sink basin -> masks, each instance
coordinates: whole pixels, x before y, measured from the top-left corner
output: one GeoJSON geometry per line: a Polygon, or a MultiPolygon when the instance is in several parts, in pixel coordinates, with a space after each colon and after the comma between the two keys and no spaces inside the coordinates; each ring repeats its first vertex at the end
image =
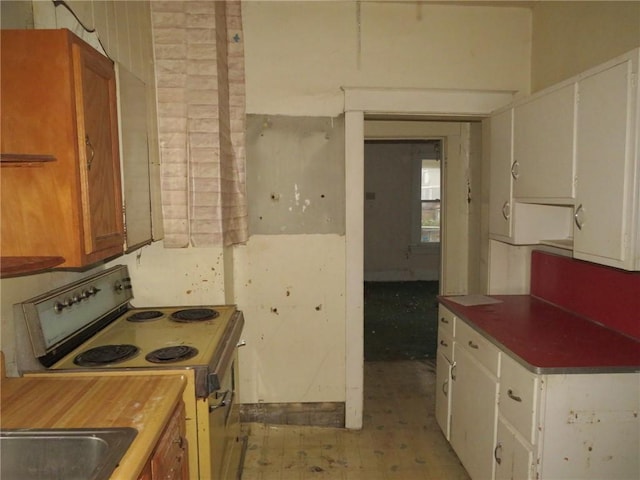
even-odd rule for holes
{"type": "Polygon", "coordinates": [[[103,429],[34,429],[0,430],[0,479],[5,480],[96,480],[109,479],[112,473],[127,450],[137,433],[134,428],[105,428],[103,429]]]}

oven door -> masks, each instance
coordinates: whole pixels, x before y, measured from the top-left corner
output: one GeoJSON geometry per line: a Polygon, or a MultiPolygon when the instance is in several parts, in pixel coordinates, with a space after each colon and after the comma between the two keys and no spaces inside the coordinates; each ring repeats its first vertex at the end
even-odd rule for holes
{"type": "Polygon", "coordinates": [[[211,470],[214,480],[221,479],[234,479],[239,478],[243,443],[240,433],[239,408],[236,401],[237,367],[237,351],[234,359],[221,382],[220,389],[209,396],[209,426],[211,453],[211,470]]]}

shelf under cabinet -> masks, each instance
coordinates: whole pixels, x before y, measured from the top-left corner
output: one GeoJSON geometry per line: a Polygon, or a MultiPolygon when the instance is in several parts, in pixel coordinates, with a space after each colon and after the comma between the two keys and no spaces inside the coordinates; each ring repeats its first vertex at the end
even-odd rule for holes
{"type": "Polygon", "coordinates": [[[0,278],[6,278],[8,277],[35,273],[47,270],[64,263],[65,258],[56,256],[28,257],[8,256],[0,258],[0,278]]]}
{"type": "Polygon", "coordinates": [[[554,239],[540,240],[540,244],[554,247],[559,248],[566,250],[573,251],[573,238],[567,238],[565,239],[554,239]]]}

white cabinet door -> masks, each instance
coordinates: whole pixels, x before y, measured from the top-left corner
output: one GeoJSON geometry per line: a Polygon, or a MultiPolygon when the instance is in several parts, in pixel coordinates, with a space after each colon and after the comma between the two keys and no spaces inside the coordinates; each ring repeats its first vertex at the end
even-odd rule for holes
{"type": "Polygon", "coordinates": [[[636,141],[638,112],[637,107],[637,60],[638,51],[606,69],[580,79],[578,85],[577,132],[577,176],[574,239],[574,257],[624,269],[636,269],[640,267],[640,261],[634,253],[638,239],[637,194],[639,173],[636,141]]]}
{"type": "Polygon", "coordinates": [[[495,480],[528,480],[533,478],[533,455],[532,448],[518,436],[518,434],[503,421],[499,419],[497,427],[496,445],[494,449],[495,471],[495,480]]]}
{"type": "Polygon", "coordinates": [[[152,233],[150,181],[147,120],[146,85],[134,75],[118,63],[118,82],[120,142],[122,168],[123,174],[123,199],[124,207],[126,252],[130,252],[142,246],[152,242],[152,233]]]}
{"type": "Polygon", "coordinates": [[[575,168],[574,145],[575,101],[576,84],[572,83],[561,88],[540,94],[514,107],[514,159],[512,169],[514,179],[513,196],[520,201],[546,203],[572,204],[574,199],[574,182],[575,168]]]}
{"type": "Polygon", "coordinates": [[[541,240],[564,239],[570,237],[572,207],[566,206],[513,202],[513,178],[517,173],[513,161],[513,109],[509,109],[492,116],[489,123],[490,127],[490,181],[489,204],[489,232],[492,239],[518,245],[529,244],[538,244],[541,240]]]}
{"type": "Polygon", "coordinates": [[[454,345],[454,355],[455,365],[452,371],[451,394],[451,418],[450,441],[453,448],[472,479],[477,480],[493,479],[494,470],[493,452],[495,443],[497,407],[497,397],[498,383],[496,377],[491,374],[463,347],[456,341],[454,345]]]}
{"type": "Polygon", "coordinates": [[[436,364],[436,405],[435,409],[436,415],[436,420],[448,441],[450,438],[450,413],[451,397],[450,393],[451,377],[451,368],[452,364],[442,351],[438,349],[436,364]]]}
{"type": "Polygon", "coordinates": [[[493,116],[490,121],[490,184],[489,213],[489,231],[495,236],[507,239],[511,237],[512,181],[511,169],[513,154],[513,109],[509,109],[493,116]]]}

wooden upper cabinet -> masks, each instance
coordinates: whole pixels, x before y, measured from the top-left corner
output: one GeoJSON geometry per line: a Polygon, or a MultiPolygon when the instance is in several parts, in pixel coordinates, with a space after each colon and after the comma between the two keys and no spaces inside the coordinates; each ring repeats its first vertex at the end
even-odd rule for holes
{"type": "Polygon", "coordinates": [[[122,253],[124,240],[117,117],[116,84],[113,62],[67,30],[1,30],[1,147],[2,159],[15,159],[2,162],[1,181],[1,218],[2,226],[0,251],[3,257],[36,257],[49,256],[64,257],[64,268],[81,268],[122,253]],[[40,162],[27,161],[31,158],[54,157],[54,161],[40,162]]]}

